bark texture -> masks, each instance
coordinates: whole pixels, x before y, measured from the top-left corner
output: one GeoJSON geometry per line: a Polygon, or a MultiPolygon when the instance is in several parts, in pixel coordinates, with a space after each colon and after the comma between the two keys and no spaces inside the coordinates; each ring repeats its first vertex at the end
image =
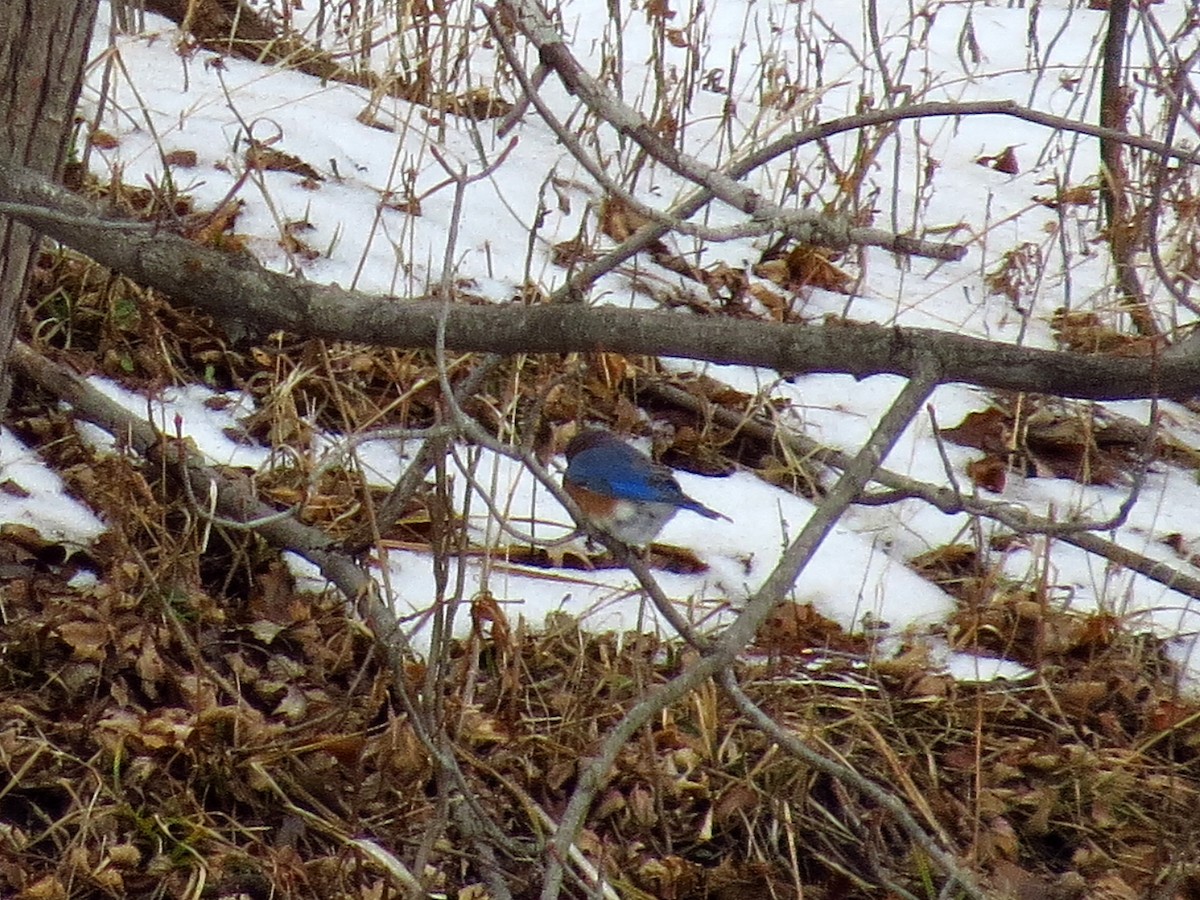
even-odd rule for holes
{"type": "Polygon", "coordinates": [[[861,378],[885,373],[913,378],[924,361],[936,360],[942,382],[962,382],[989,388],[1093,399],[1190,398],[1200,395],[1200,347],[1185,343],[1169,349],[1149,348],[1146,356],[1130,357],[1028,348],[933,330],[831,321],[820,325],[795,325],[568,304],[482,305],[375,296],[305,281],[267,270],[252,258],[201,246],[180,236],[143,225],[102,219],[89,203],[29,171],[0,163],[0,201],[28,205],[16,215],[98,262],[225,321],[238,321],[260,332],[282,330],[307,336],[408,348],[429,348],[435,345],[439,319],[444,318],[447,349],[505,354],[603,351],[700,359],[721,363],[759,366],[790,374],[842,373],[861,378]]]}
{"type": "MultiPolygon", "coordinates": [[[[59,178],[66,158],[83,71],[99,0],[3,0],[0,4],[0,163],[18,163],[54,179],[59,178]]],[[[6,408],[12,390],[8,362],[21,306],[27,290],[40,235],[27,226],[0,215],[0,416],[6,408]]]]}

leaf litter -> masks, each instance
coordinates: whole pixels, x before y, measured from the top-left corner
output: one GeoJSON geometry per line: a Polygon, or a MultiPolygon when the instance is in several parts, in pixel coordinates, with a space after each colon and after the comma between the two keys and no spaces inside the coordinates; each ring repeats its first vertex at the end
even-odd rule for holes
{"type": "MultiPolygon", "coordinates": [[[[365,828],[384,847],[415,846],[436,820],[434,771],[370,637],[338,599],[297,592],[291,575],[253,534],[223,534],[204,545],[200,523],[136,459],[100,454],[35,397],[25,395],[14,424],[106,519],[108,531],[86,554],[97,578],[72,584],[74,568],[36,542],[11,533],[0,540],[26,573],[6,590],[0,747],[11,775],[6,796],[4,890],[21,897],[181,894],[201,873],[216,895],[261,895],[272,884],[289,892],[334,896],[383,892],[388,879],[350,841],[365,828]]],[[[870,638],[851,635],[804,604],[783,606],[764,627],[739,672],[752,697],[777,720],[924,810],[994,889],[1084,897],[1098,885],[1136,897],[1158,884],[1173,853],[1146,832],[1185,834],[1199,790],[1197,708],[1174,691],[1159,643],[1107,617],[1063,612],[1036,589],[1007,581],[970,548],[944,548],[912,562],[962,604],[945,629],[949,645],[1020,660],[1037,672],[1037,687],[948,680],[922,646],[880,658],[870,638]]],[[[862,896],[869,873],[881,867],[905,878],[921,878],[923,853],[861,797],[780,752],[706,683],[625,748],[583,836],[614,884],[634,897],[728,897],[803,887],[811,896],[862,896]]],[[[687,665],[687,651],[648,634],[594,634],[561,613],[536,632],[481,595],[472,601],[473,634],[454,643],[455,662],[444,719],[478,799],[511,836],[536,841],[544,834],[537,808],[556,816],[596,740],[651,686],[687,665]]],[[[433,377],[426,355],[276,338],[268,345],[236,351],[221,346],[204,315],[165,307],[177,326],[146,328],[156,301],[139,296],[139,316],[122,317],[108,280],[77,282],[70,340],[47,326],[43,349],[137,387],[215,377],[263,396],[265,412],[245,423],[248,436],[301,447],[309,440],[305,407],[326,423],[430,422],[432,397],[394,398],[398,366],[409,384],[433,377]]],[[[513,382],[561,423],[574,419],[583,405],[600,420],[631,422],[629,383],[655,362],[608,357],[573,361],[574,382],[549,363],[527,360],[519,383],[506,370],[489,388],[494,405],[513,382]]],[[[777,465],[771,450],[652,403],[646,410],[675,420],[672,462],[710,471],[732,464],[777,465]]],[[[360,502],[364,485],[351,470],[330,469],[312,492],[276,476],[261,490],[336,535],[339,512],[360,502]]],[[[483,874],[454,850],[452,823],[427,858],[427,883],[463,892],[483,874]]],[[[429,543],[429,516],[416,507],[398,525],[404,540],[429,543]]],[[[997,419],[966,443],[1004,446],[1011,420],[997,419]]],[[[743,410],[747,396],[683,380],[684,387],[743,410]]],[[[507,867],[518,897],[536,892],[536,868],[507,867]]],[[[1185,892],[1200,876],[1182,868],[1169,877],[1185,892]]],[[[423,675],[419,663],[406,673],[415,692],[423,675]]],[[[63,273],[92,272],[58,260],[63,273]]]]}
{"type": "MultiPolygon", "coordinates": [[[[71,551],[16,528],[0,532],[0,561],[19,575],[5,584],[0,742],[9,781],[0,798],[0,884],[18,897],[183,895],[202,883],[213,895],[387,896],[391,883],[352,840],[364,830],[388,848],[415,847],[439,831],[422,878],[453,895],[485,897],[481,866],[460,852],[454,823],[438,824],[434,770],[368,634],[338,600],[297,592],[292,576],[254,535],[207,531],[151,470],[83,444],[67,419],[31,394],[17,404],[15,427],[105,519],[109,530],[89,549],[71,551]]],[[[1188,841],[1196,798],[1199,707],[1175,691],[1161,641],[1132,631],[1113,614],[1077,614],[1053,604],[1048,587],[1014,583],[970,545],[950,543],[910,562],[960,604],[944,633],[950,645],[1021,660],[1038,673],[1033,687],[945,679],[920,641],[889,655],[803,604],[782,607],[761,632],[739,672],[752,697],[785,726],[898,794],[957,846],[991,892],[1019,896],[1187,896],[1200,890],[1200,874],[1171,841],[1188,841]]],[[[870,802],[790,758],[740,718],[713,684],[703,684],[625,748],[581,842],[629,897],[738,897],[756,893],[867,897],[872,876],[883,869],[917,885],[928,873],[923,853],[870,802]]],[[[306,451],[317,429],[350,432],[382,422],[427,426],[438,412],[431,356],[269,335],[234,344],[209,320],[61,251],[43,257],[28,338],[73,367],[148,392],[191,382],[246,391],[261,403],[241,424],[244,440],[306,451]],[[426,386],[397,396],[396,384],[426,386]]],[[[471,600],[472,634],[452,644],[455,663],[443,719],[481,804],[514,837],[534,841],[545,835],[538,808],[556,817],[596,740],[653,684],[679,672],[688,652],[646,633],[594,634],[562,614],[534,632],[488,595],[471,600]]],[[[638,379],[666,374],[658,361],[607,355],[558,361],[513,360],[485,387],[477,412],[499,429],[507,411],[544,403],[552,430],[582,415],[646,436],[671,464],[710,474],[746,465],[795,490],[818,493],[819,476],[743,435],[641,397],[638,379]]],[[[1000,409],[971,444],[1028,473],[1107,484],[1125,477],[1141,433],[1114,438],[1109,415],[994,398],[1000,409]]],[[[791,248],[765,274],[781,293],[716,266],[698,267],[663,248],[659,264],[704,285],[724,309],[795,322],[805,285],[841,290],[852,277],[829,256],[791,248]]],[[[336,536],[373,489],[350,467],[330,469],[313,486],[311,465],[301,453],[295,468],[276,467],[260,489],[336,536]]],[[[1092,316],[1061,320],[1064,345],[1091,352],[1127,348],[1092,316]]],[[[424,494],[388,537],[427,550],[438,540],[424,494]]],[[[187,199],[118,185],[111,192],[155,215],[194,216],[187,199]]],[[[1017,305],[1042,264],[1030,246],[993,284],[1017,305]]],[[[235,207],[212,211],[194,237],[238,252],[235,207]]],[[[739,414],[764,401],[734,389],[681,380],[680,384],[739,414]]],[[[516,895],[536,895],[537,870],[507,863],[516,895]]],[[[405,675],[416,693],[424,672],[415,661],[405,675]]]]}

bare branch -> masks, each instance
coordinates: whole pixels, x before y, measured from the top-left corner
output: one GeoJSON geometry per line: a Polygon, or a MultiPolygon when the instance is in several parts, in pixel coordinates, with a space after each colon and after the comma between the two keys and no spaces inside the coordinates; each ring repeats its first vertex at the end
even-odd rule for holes
{"type": "MultiPolygon", "coordinates": [[[[606,173],[599,160],[585,149],[578,138],[557,117],[537,92],[538,88],[537,73],[546,71],[544,66],[540,65],[532,78],[525,72],[510,41],[493,8],[481,3],[480,7],[501,50],[524,92],[523,103],[532,103],[540,116],[571,155],[609,195],[620,199],[639,215],[652,220],[669,230],[707,241],[720,242],[763,235],[778,230],[772,222],[755,221],[724,228],[717,228],[696,224],[645,204],[606,173]]],[[[505,133],[502,127],[497,134],[505,133]]]]}
{"type": "Polygon", "coordinates": [[[789,234],[802,241],[842,248],[854,244],[878,246],[909,254],[947,260],[961,259],[967,251],[964,246],[934,243],[877,229],[857,227],[811,210],[792,210],[781,207],[724,172],[679,152],[668,142],[659,136],[641,114],[614,97],[580,65],[568,48],[558,29],[532,0],[503,0],[502,6],[511,14],[513,22],[538,49],[541,60],[558,73],[568,91],[578,96],[594,112],[621,133],[629,136],[650,155],[690,182],[705,186],[718,198],[772,228],[789,234]]]}
{"type": "Polygon", "coordinates": [[[226,321],[243,321],[263,331],[282,330],[309,336],[407,348],[431,348],[435,345],[439,316],[445,313],[445,344],[448,350],[507,354],[530,353],[607,352],[655,355],[759,366],[791,374],[830,372],[863,378],[878,374],[915,375],[921,358],[936,358],[945,382],[962,382],[984,387],[1090,399],[1187,398],[1200,394],[1200,352],[1131,358],[1031,349],[938,331],[841,322],[811,326],[697,317],[603,307],[444,305],[436,300],[394,302],[372,295],[302,281],[266,269],[249,256],[237,256],[200,246],[170,233],[127,232],[107,226],[88,203],[25,168],[0,164],[0,201],[21,204],[24,210],[11,215],[107,266],[226,321]],[[44,218],[32,210],[42,207],[55,214],[44,218]]]}
{"type": "Polygon", "coordinates": [[[936,101],[878,110],[831,120],[784,136],[743,159],[730,170],[736,178],[759,166],[802,145],[844,132],[902,120],[923,118],[996,115],[1025,121],[1052,129],[1091,136],[1150,151],[1164,157],[1173,158],[1192,165],[1200,165],[1200,151],[1178,148],[1154,139],[1027,108],[1008,100],[994,101],[936,101]]]}
{"type": "MultiPolygon", "coordinates": [[[[1046,535],[1097,555],[1189,597],[1200,599],[1200,579],[1082,529],[1080,523],[1055,521],[1036,515],[1012,503],[965,495],[955,489],[922,482],[881,467],[871,479],[895,493],[888,501],[909,498],[921,499],[946,514],[964,513],[994,520],[1020,533],[1046,535]]],[[[811,456],[824,464],[843,469],[853,460],[849,455],[821,445],[804,435],[778,430],[771,423],[755,417],[746,417],[709,403],[671,385],[655,384],[647,388],[661,398],[684,408],[690,409],[724,427],[742,430],[760,440],[789,446],[797,453],[811,456]]],[[[1107,523],[1087,523],[1086,527],[1104,528],[1107,523]]]]}
{"type": "Polygon", "coordinates": [[[773,609],[790,593],[796,578],[849,505],[871,479],[872,474],[939,381],[936,360],[922,360],[918,376],[906,385],[858,454],[782,556],[780,562],[746,604],[742,612],[698,662],[673,679],[651,691],[644,700],[628,712],[605,738],[597,755],[584,765],[554,840],[554,852],[548,862],[541,900],[557,900],[563,876],[562,860],[566,858],[597,792],[602,788],[620,750],[649,719],[707,679],[728,668],[751,641],[773,609]]]}

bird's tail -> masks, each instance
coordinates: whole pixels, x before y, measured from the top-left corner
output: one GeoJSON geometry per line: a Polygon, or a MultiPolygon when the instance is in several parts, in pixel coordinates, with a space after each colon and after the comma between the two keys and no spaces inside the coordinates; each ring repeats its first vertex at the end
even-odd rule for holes
{"type": "Polygon", "coordinates": [[[728,521],[732,521],[729,517],[708,507],[701,503],[689,497],[687,508],[709,519],[722,519],[728,521]]]}

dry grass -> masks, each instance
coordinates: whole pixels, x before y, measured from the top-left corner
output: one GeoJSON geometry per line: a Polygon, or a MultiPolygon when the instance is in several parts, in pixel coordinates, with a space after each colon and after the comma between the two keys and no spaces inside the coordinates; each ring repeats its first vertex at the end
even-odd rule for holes
{"type": "MultiPolygon", "coordinates": [[[[438,800],[437,775],[367,635],[337,600],[295,594],[280,564],[252,541],[200,555],[183,535],[166,544],[163,529],[181,510],[153,505],[139,476],[111,471],[110,500],[138,503],[139,512],[89,553],[104,575],[95,587],[69,587],[62,569],[39,562],[53,548],[3,543],[31,571],[5,592],[0,747],[7,779],[0,801],[0,886],[16,897],[195,896],[394,896],[386,875],[349,842],[366,834],[404,860],[424,848],[426,883],[456,897],[483,879],[477,859],[460,851],[466,837],[438,800]]],[[[1099,896],[1190,896],[1200,889],[1194,810],[1200,794],[1198,707],[1165,689],[1154,643],[1116,630],[1044,657],[1036,684],[968,686],[932,674],[920,654],[879,665],[826,624],[803,612],[779,616],[739,675],[762,708],[811,745],[897,793],[931,832],[945,835],[996,896],[1099,896]]],[[[882,873],[921,894],[930,865],[889,817],[847,787],[809,770],[741,719],[710,683],[666,712],[623,752],[581,842],[623,896],[679,897],[807,896],[879,896],[871,886],[882,873]]],[[[546,834],[540,810],[556,818],[595,743],[646,690],[687,665],[687,653],[645,635],[591,635],[562,615],[540,632],[495,625],[457,645],[449,679],[440,687],[440,721],[480,804],[512,839],[535,843],[546,834]]],[[[517,898],[537,895],[539,872],[532,854],[499,861],[517,898]]],[[[413,664],[408,687],[418,693],[423,669],[413,664]]]]}
{"type": "MultiPolygon", "coordinates": [[[[20,575],[6,589],[0,638],[0,752],[7,780],[0,797],[0,887],[16,897],[193,896],[395,896],[396,882],[353,841],[366,835],[402,861],[422,860],[425,885],[454,897],[489,896],[462,822],[445,806],[436,771],[369,635],[337,599],[298,595],[277,556],[251,533],[210,530],[133,459],[97,456],[41,397],[25,392],[13,423],[111,525],[97,546],[66,559],[62,548],[11,530],[0,547],[20,575]],[[100,574],[91,586],[67,583],[81,566],[100,574]]],[[[844,635],[806,607],[787,607],[774,616],[739,674],[753,700],[806,743],[894,792],[930,833],[943,836],[995,896],[1187,896],[1200,889],[1194,810],[1200,791],[1200,707],[1174,694],[1158,643],[1105,619],[1053,613],[1034,588],[996,586],[968,548],[915,562],[963,600],[948,634],[958,644],[1017,656],[1040,673],[1032,684],[964,685],[936,672],[920,649],[874,664],[870,642],[844,635]]],[[[939,877],[911,838],[871,801],[779,750],[708,682],[666,711],[622,753],[580,843],[623,897],[879,896],[882,881],[931,897],[939,877]]],[[[471,602],[477,632],[454,646],[436,697],[426,693],[423,665],[413,662],[405,677],[445,734],[482,808],[519,846],[497,862],[515,897],[536,897],[540,884],[537,844],[560,815],[584,761],[624,712],[690,661],[687,651],[645,635],[590,635],[564,615],[536,633],[509,621],[488,597],[471,602]]],[[[45,256],[30,336],[45,350],[144,390],[193,380],[250,390],[264,405],[250,433],[300,449],[314,423],[329,429],[429,421],[433,390],[396,395],[396,384],[428,384],[432,363],[424,354],[299,342],[280,335],[234,350],[205,321],[65,253],[45,256]]],[[[537,403],[553,429],[584,409],[626,425],[634,411],[622,386],[653,362],[606,359],[510,364],[481,396],[477,410],[500,431],[537,403]]],[[[332,531],[366,491],[354,471],[334,469],[312,490],[305,471],[267,480],[264,490],[332,531]]],[[[415,507],[394,536],[431,543],[429,510],[415,507]]],[[[706,437],[677,418],[684,441],[749,457],[751,446],[706,437]]]]}
{"type": "MultiPolygon", "coordinates": [[[[489,865],[474,852],[475,828],[419,737],[421,727],[442,732],[483,812],[513,843],[494,862],[515,897],[538,896],[548,819],[558,821],[587,757],[628,709],[691,661],[687,651],[645,635],[591,635],[563,616],[536,633],[508,620],[488,596],[469,601],[477,632],[449,648],[435,692],[415,660],[402,679],[424,714],[414,721],[374,640],[338,599],[298,595],[277,554],[250,532],[210,528],[151,470],[124,456],[102,456],[80,441],[69,418],[25,385],[11,424],[110,525],[94,548],[71,551],[14,528],[0,532],[6,583],[0,607],[0,894],[35,900],[64,897],[404,897],[404,879],[378,862],[382,853],[413,868],[428,890],[452,897],[485,898],[489,865]],[[95,583],[70,580],[82,568],[98,573],[95,583]]],[[[913,563],[961,600],[946,637],[957,646],[1010,655],[1037,670],[1031,683],[965,685],[937,672],[918,645],[887,663],[805,607],[783,607],[738,670],[749,696],[808,745],[889,789],[994,897],[1184,897],[1200,895],[1200,842],[1194,812],[1200,790],[1200,706],[1174,692],[1161,645],[1109,616],[1080,617],[1054,611],[1041,584],[999,584],[976,548],[954,545],[913,563]]],[[[887,883],[933,898],[943,877],[889,814],[846,785],[810,769],[742,719],[713,683],[702,684],[624,748],[579,843],[622,897],[882,897],[887,883]]],[[[260,476],[258,491],[340,538],[375,496],[351,464],[321,470],[309,451],[314,431],[355,435],[379,426],[428,426],[438,413],[437,373],[431,355],[262,335],[230,336],[212,322],[67,252],[44,255],[23,338],[81,371],[103,374],[143,393],[195,382],[249,393],[259,405],[236,437],[268,444],[288,460],[260,476]]],[[[637,389],[661,370],[656,360],[600,356],[511,360],[497,369],[468,410],[496,435],[549,449],[560,426],[587,416],[626,431],[669,421],[671,463],[710,473],[737,462],[790,489],[814,492],[818,476],[742,433],[719,428],[637,389]]],[[[462,63],[486,36],[465,26],[468,4],[431,8],[381,3],[377,19],[329,25],[355,42],[332,57],[377,90],[452,112],[469,94],[462,63]],[[402,36],[392,84],[371,77],[369,35],[385,28],[402,36]]],[[[808,286],[839,290],[865,273],[860,261],[783,243],[765,250],[753,274],[652,246],[650,259],[684,279],[685,288],[641,273],[630,281],[646,296],[699,313],[801,322],[808,286]]],[[[813,161],[790,156],[776,199],[838,210],[869,225],[881,190],[871,174],[907,134],[889,125],[861,135],[844,160],[829,146],[813,161]]],[[[1091,416],[1064,441],[1038,444],[1021,409],[991,417],[976,444],[1004,471],[1059,460],[1094,474],[1130,465],[1106,456],[1091,416]]],[[[683,144],[696,92],[728,93],[716,68],[671,87],[661,58],[669,44],[703,50],[712,18],[697,15],[685,30],[658,15],[646,111],[663,134],[683,144]]],[[[720,129],[720,160],[813,119],[821,72],[767,65],[758,115],[742,134],[720,129]]],[[[181,222],[195,239],[239,252],[236,202],[200,215],[166,186],[150,192],[119,187],[102,191],[124,211],[181,222]]],[[[1056,241],[989,249],[987,229],[977,240],[992,284],[1023,316],[1037,300],[1056,241]]],[[[1177,271],[1194,276],[1195,185],[1171,176],[1160,193],[1177,271]]],[[[416,498],[388,538],[432,551],[464,525],[435,506],[440,484],[416,498]]],[[[1063,344],[1078,349],[1133,343],[1095,313],[1064,310],[1057,325],[1063,344]]],[[[559,265],[581,262],[631,224],[607,205],[589,239],[556,246],[559,265]]],[[[744,416],[765,402],[698,378],[684,387],[744,416]]],[[[644,155],[626,148],[611,161],[621,185],[644,183],[656,174],[644,155]]],[[[620,5],[599,49],[607,71],[622,71],[620,5]]],[[[894,183],[882,199],[916,222],[929,199],[925,184],[903,208],[894,183]]],[[[807,11],[803,30],[815,44],[835,37],[807,11]]],[[[586,116],[580,133],[602,147],[601,123],[586,116]]],[[[1144,184],[1158,177],[1144,155],[1133,168],[1144,184]]],[[[499,69],[496,90],[516,91],[510,75],[499,69]]],[[[568,882],[568,896],[595,896],[579,882],[568,882]]],[[[451,362],[452,381],[470,368],[467,359],[451,362]]],[[[865,66],[862,95],[879,87],[865,66]]],[[[440,119],[421,119],[436,138],[440,119]]]]}

